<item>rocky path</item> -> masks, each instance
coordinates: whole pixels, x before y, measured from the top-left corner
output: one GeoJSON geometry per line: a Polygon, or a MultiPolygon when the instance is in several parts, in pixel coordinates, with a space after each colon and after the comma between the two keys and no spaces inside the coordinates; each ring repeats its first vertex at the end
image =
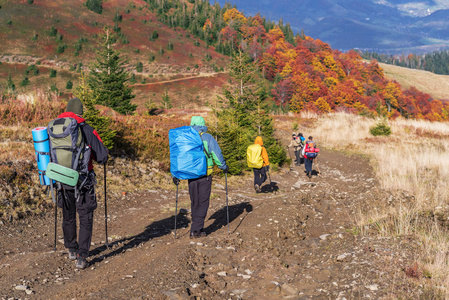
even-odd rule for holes
{"type": "Polygon", "coordinates": [[[362,235],[355,222],[362,212],[384,205],[388,195],[381,190],[366,159],[322,150],[318,162],[321,175],[309,179],[304,175],[303,166],[271,173],[272,184],[266,183],[261,194],[255,194],[251,177],[228,178],[229,194],[230,235],[226,223],[224,180],[216,178],[213,185],[211,205],[206,224],[207,237],[199,239],[188,239],[189,199],[185,184],[180,188],[177,239],[173,235],[175,191],[156,190],[112,200],[108,207],[111,216],[108,226],[112,246],[109,250],[104,245],[104,229],[101,204],[96,215],[90,268],[80,271],[74,268],[74,262],[69,261],[62,244],[58,243],[57,251],[53,252],[53,217],[51,213],[39,219],[28,219],[15,224],[0,225],[0,298],[9,299],[254,299],[365,299],[418,298],[422,293],[413,280],[406,277],[403,270],[414,263],[417,244],[412,238],[382,238],[372,234],[367,227],[362,235]]]}

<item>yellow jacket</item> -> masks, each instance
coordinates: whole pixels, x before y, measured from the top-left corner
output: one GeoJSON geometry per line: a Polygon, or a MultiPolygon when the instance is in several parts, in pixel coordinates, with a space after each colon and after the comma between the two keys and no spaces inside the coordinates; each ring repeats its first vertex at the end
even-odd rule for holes
{"type": "Polygon", "coordinates": [[[269,165],[269,161],[267,152],[265,147],[263,147],[263,142],[262,137],[258,136],[257,136],[255,140],[255,144],[260,144],[258,145],[262,146],[262,153],[261,153],[263,160],[264,161],[263,166],[267,166],[269,165]]]}

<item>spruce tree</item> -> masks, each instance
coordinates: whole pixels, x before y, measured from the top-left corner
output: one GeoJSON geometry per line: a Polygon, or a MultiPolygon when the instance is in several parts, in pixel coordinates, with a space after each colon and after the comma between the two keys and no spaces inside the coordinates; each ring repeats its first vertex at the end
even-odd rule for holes
{"type": "Polygon", "coordinates": [[[108,117],[104,116],[100,116],[100,112],[95,106],[96,102],[97,102],[93,91],[88,84],[85,76],[82,71],[79,81],[79,85],[76,89],[74,95],[80,99],[84,106],[85,111],[83,116],[88,124],[97,131],[102,140],[104,145],[109,149],[112,149],[114,142],[113,142],[116,135],[116,131],[112,129],[112,120],[108,117]]]}
{"type": "Polygon", "coordinates": [[[99,14],[103,13],[102,12],[102,0],[87,0],[85,4],[88,9],[99,14]]]}
{"type": "Polygon", "coordinates": [[[224,88],[225,99],[221,99],[222,104],[220,109],[215,110],[217,118],[217,126],[212,130],[217,137],[221,147],[224,156],[230,169],[230,174],[239,174],[245,169],[247,169],[246,156],[246,151],[248,146],[254,143],[256,136],[261,135],[264,141],[264,145],[267,150],[271,162],[278,164],[284,162],[286,158],[286,154],[279,141],[274,138],[274,130],[272,118],[268,115],[268,109],[265,103],[266,93],[262,87],[260,79],[258,79],[254,65],[248,55],[239,51],[233,56],[230,68],[231,84],[224,88]]]}
{"type": "Polygon", "coordinates": [[[10,93],[14,92],[16,87],[12,79],[12,78],[11,74],[9,74],[6,84],[6,91],[7,89],[8,93],[10,93]]]}
{"type": "Polygon", "coordinates": [[[96,60],[91,69],[88,79],[89,86],[93,91],[98,104],[101,104],[109,107],[122,114],[128,114],[134,112],[136,109],[137,105],[131,104],[131,100],[136,96],[132,94],[132,88],[127,84],[131,77],[125,68],[125,62],[118,52],[113,49],[112,40],[110,31],[106,29],[105,33],[102,37],[103,43],[101,50],[97,53],[96,60]]]}

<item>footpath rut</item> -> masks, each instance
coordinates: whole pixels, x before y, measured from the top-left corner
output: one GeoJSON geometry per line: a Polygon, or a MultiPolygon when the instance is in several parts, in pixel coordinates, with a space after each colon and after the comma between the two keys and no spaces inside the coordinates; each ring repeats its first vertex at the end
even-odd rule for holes
{"type": "MultiPolygon", "coordinates": [[[[108,205],[110,219],[108,225],[112,245],[109,249],[104,246],[104,225],[102,200],[96,213],[90,267],[80,272],[67,257],[67,252],[59,240],[56,253],[53,249],[53,217],[51,213],[39,218],[31,218],[0,226],[0,299],[255,299],[390,299],[394,295],[409,298],[418,297],[421,292],[405,274],[404,269],[413,265],[418,244],[413,238],[380,238],[367,227],[363,235],[355,223],[360,214],[393,201],[390,195],[381,190],[368,161],[364,158],[323,150],[318,159],[321,176],[305,177],[303,166],[295,166],[290,171],[288,167],[271,174],[272,185],[267,181],[260,194],[254,193],[251,176],[228,179],[229,193],[230,235],[226,225],[224,178],[214,178],[211,203],[205,227],[208,236],[200,239],[189,239],[189,199],[185,184],[180,186],[177,240],[173,236],[175,194],[173,190],[153,190],[111,201],[108,205]]],[[[59,239],[62,235],[59,221],[58,225],[59,239]]]]}

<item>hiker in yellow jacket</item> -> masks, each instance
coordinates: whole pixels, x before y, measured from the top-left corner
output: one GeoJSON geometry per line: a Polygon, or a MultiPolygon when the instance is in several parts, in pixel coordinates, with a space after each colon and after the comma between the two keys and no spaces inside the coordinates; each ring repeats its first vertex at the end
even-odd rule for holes
{"type": "Polygon", "coordinates": [[[248,166],[253,168],[254,176],[254,186],[257,194],[261,191],[261,185],[265,182],[267,178],[267,174],[265,173],[269,171],[269,161],[267,152],[265,147],[263,147],[263,142],[262,137],[258,136],[257,135],[254,145],[249,146],[247,153],[248,162],[248,166]]]}

